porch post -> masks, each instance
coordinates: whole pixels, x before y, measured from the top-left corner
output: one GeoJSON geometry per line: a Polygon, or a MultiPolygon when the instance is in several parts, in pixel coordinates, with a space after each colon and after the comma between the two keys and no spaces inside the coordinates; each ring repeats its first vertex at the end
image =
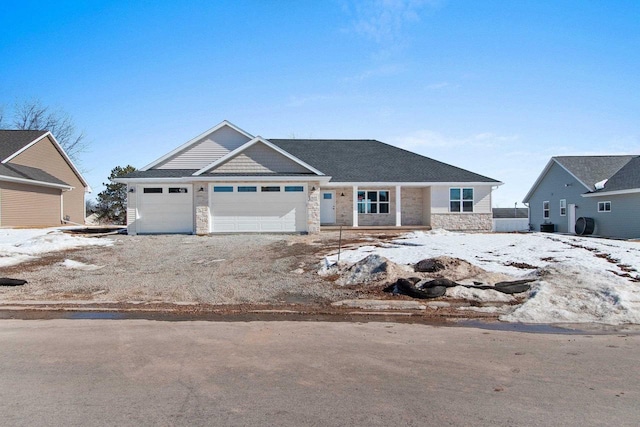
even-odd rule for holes
{"type": "Polygon", "coordinates": [[[357,192],[358,194],[358,188],[357,186],[353,186],[353,191],[352,212],[352,226],[354,227],[358,227],[358,197],[357,192]]]}
{"type": "Polygon", "coordinates": [[[396,224],[394,224],[398,227],[402,225],[401,214],[401,187],[402,186],[398,185],[395,188],[395,200],[396,198],[395,207],[395,214],[396,224]]]}

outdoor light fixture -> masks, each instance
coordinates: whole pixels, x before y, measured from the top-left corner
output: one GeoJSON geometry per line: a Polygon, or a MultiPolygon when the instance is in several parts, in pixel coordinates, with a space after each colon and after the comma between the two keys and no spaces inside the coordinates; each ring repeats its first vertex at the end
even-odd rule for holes
{"type": "Polygon", "coordinates": [[[135,187],[131,187],[130,189],[129,187],[129,193],[135,193],[135,187]]]}
{"type": "Polygon", "coordinates": [[[198,191],[200,192],[204,192],[204,187],[201,186],[198,191]]]}
{"type": "Polygon", "coordinates": [[[343,197],[345,196],[344,192],[342,192],[340,196],[343,197]]]}
{"type": "Polygon", "coordinates": [[[316,187],[314,185],[311,190],[312,191],[316,191],[316,187]]]}

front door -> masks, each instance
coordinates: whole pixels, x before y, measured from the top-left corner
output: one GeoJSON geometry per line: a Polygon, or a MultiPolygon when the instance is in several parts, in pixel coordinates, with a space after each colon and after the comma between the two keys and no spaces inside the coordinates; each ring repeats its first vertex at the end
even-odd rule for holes
{"type": "Polygon", "coordinates": [[[320,210],[320,220],[321,224],[334,224],[336,219],[335,214],[335,191],[321,191],[320,210]]]}
{"type": "Polygon", "coordinates": [[[576,212],[576,208],[575,204],[568,204],[568,232],[572,234],[575,234],[576,212]]]}

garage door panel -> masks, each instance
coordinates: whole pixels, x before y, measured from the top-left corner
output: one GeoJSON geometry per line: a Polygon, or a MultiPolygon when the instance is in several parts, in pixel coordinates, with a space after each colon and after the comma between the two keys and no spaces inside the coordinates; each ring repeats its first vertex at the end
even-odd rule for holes
{"type": "Polygon", "coordinates": [[[169,188],[177,187],[174,185],[156,185],[144,186],[140,185],[138,189],[138,212],[137,227],[139,233],[193,233],[193,201],[192,186],[180,185],[181,188],[187,188],[187,193],[169,193],[169,188]],[[157,188],[162,188],[162,193],[145,193],[143,189],[148,187],[157,188]]]}
{"type": "Polygon", "coordinates": [[[213,193],[210,204],[212,232],[301,232],[307,230],[306,194],[302,192],[260,192],[242,193],[235,192],[231,193],[213,193]]]}

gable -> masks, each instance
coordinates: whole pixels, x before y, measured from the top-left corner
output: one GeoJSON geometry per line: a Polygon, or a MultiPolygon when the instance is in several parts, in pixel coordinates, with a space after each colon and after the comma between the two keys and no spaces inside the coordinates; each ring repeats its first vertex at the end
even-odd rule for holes
{"type": "Polygon", "coordinates": [[[298,163],[292,160],[261,142],[258,142],[247,148],[238,154],[209,172],[209,174],[266,174],[271,173],[288,174],[310,174],[309,170],[298,163]]]}
{"type": "Polygon", "coordinates": [[[39,169],[67,184],[73,187],[83,189],[85,188],[84,181],[75,170],[71,166],[60,152],[49,134],[10,160],[7,164],[21,165],[39,169]]]}
{"type": "Polygon", "coordinates": [[[0,130],[0,161],[3,161],[16,153],[37,139],[43,136],[48,131],[38,130],[0,130]]]}
{"type": "Polygon", "coordinates": [[[183,149],[157,165],[153,166],[153,169],[194,169],[199,170],[214,161],[221,158],[249,141],[249,137],[228,125],[223,125],[217,129],[203,136],[183,149]]]}

